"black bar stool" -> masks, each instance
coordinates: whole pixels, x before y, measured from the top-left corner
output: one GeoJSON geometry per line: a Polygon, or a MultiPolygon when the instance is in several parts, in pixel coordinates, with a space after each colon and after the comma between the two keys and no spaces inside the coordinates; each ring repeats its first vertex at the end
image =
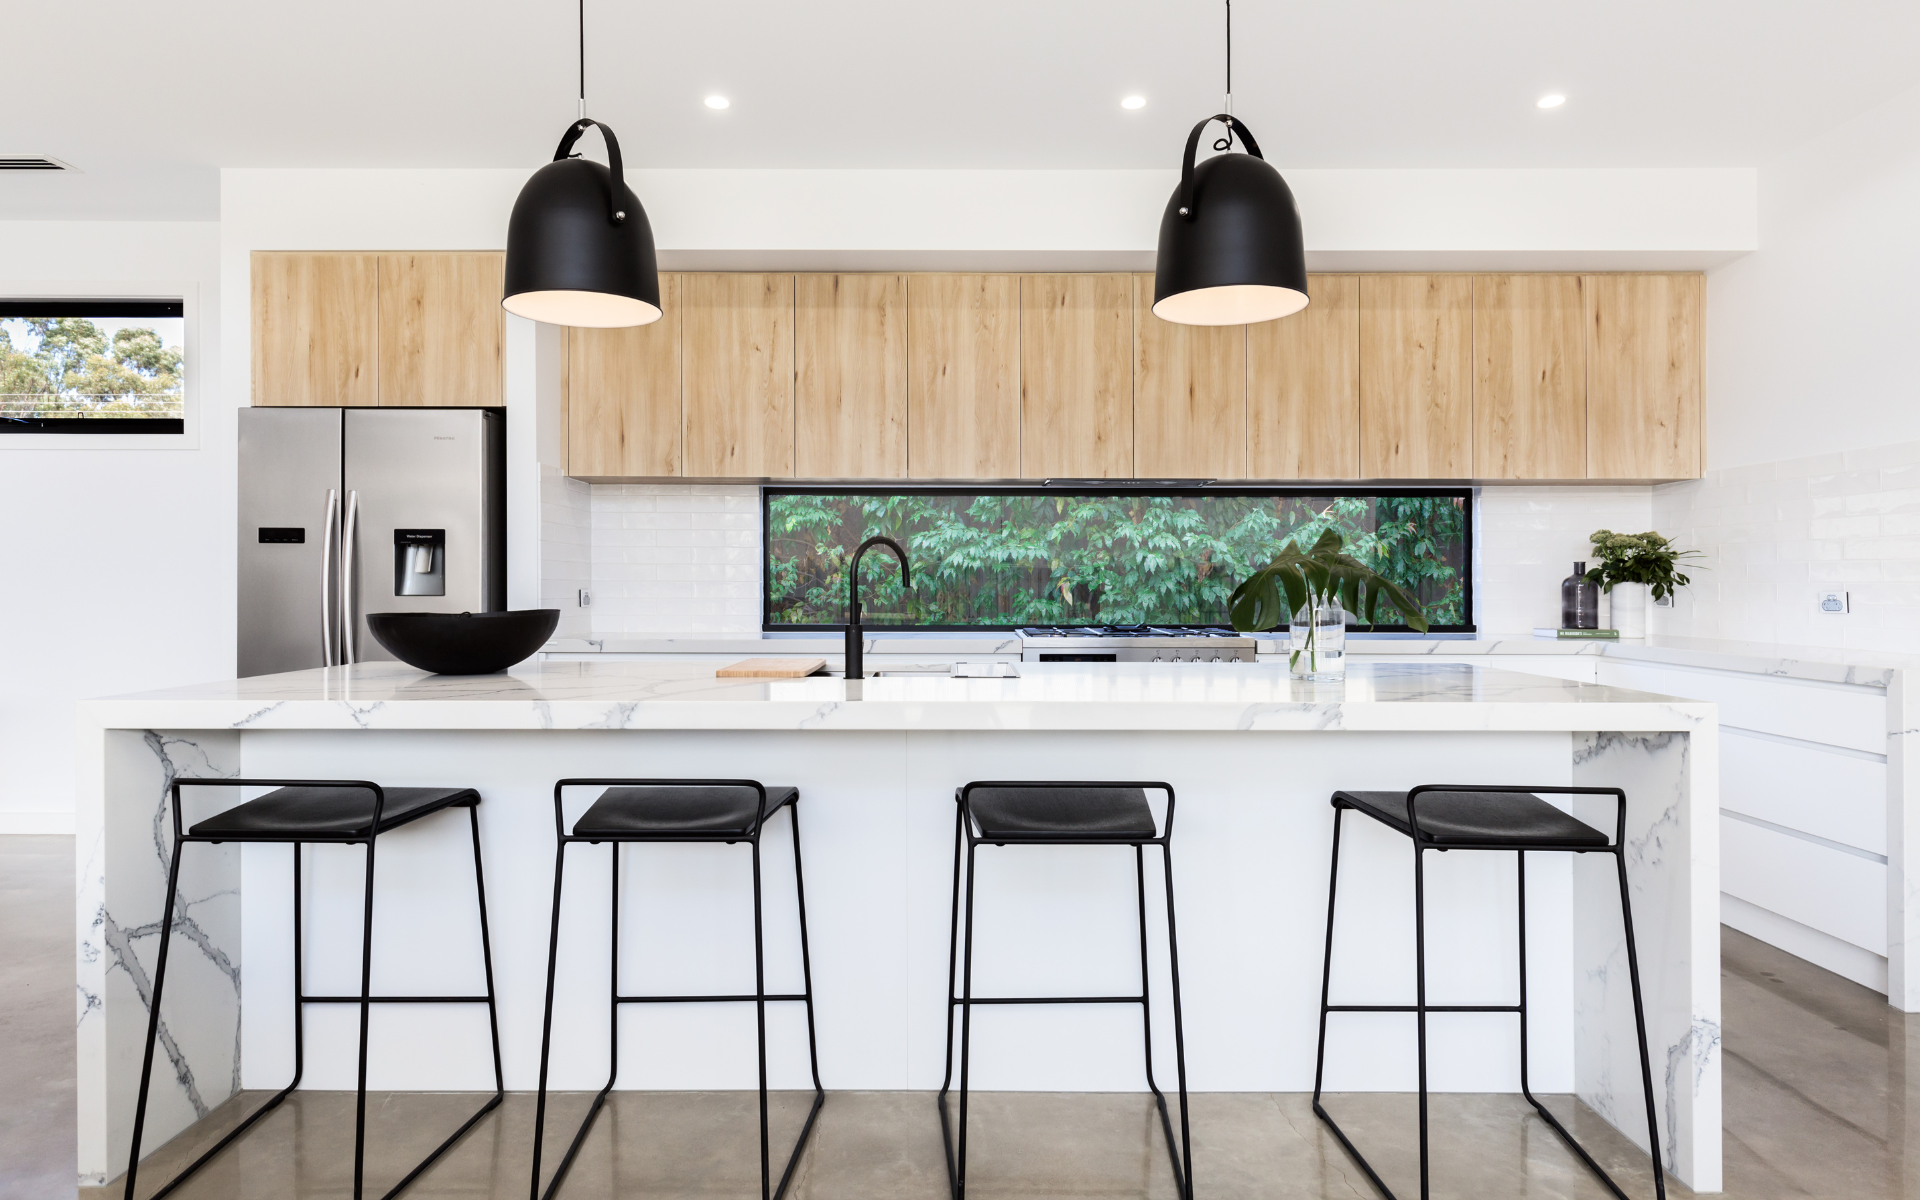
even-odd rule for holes
{"type": "Polygon", "coordinates": [[[174,841],[124,1195],[133,1200],[173,923],[182,850],[189,842],[292,843],[295,1071],[292,1081],[148,1200],[164,1198],[285,1099],[300,1084],[304,1065],[304,1005],[315,1003],[354,1003],[360,1007],[353,1199],[362,1197],[365,1142],[367,1065],[370,1005],[381,1003],[485,1003],[488,1007],[496,1088],[495,1095],[383,1196],[387,1200],[399,1194],[503,1099],[504,1087],[477,816],[481,796],[472,788],[383,787],[365,780],[175,779],[171,787],[174,841]],[[371,940],[373,930],[375,845],[378,835],[447,809],[464,807],[469,811],[486,990],[484,996],[382,996],[370,994],[371,940]],[[301,848],[304,843],[366,844],[360,992],[356,995],[314,996],[303,991],[301,892],[301,848]],[[268,786],[275,790],[182,830],[181,788],[187,786],[228,787],[268,786]]]}
{"type": "Polygon", "coordinates": [[[1191,1200],[1191,1154],[1170,847],[1175,801],[1172,786],[1158,782],[975,782],[958,789],[947,1035],[946,1072],[937,1097],[953,1200],[963,1200],[965,1195],[971,1006],[985,1004],[1138,1004],[1142,1007],[1146,1076],[1160,1112],[1178,1195],[1191,1200]],[[972,996],[974,857],[979,845],[1130,845],[1135,849],[1141,980],[1139,995],[1110,996],[980,997],[972,996]],[[1174,1035],[1181,1130],[1177,1147],[1168,1106],[1153,1072],[1143,847],[1157,845],[1163,854],[1174,1035]],[[945,1102],[953,1077],[954,1009],[960,1012],[960,1083],[957,1149],[945,1102]],[[1158,833],[1145,791],[1162,790],[1167,798],[1164,826],[1158,833]],[[965,937],[961,938],[961,856],[965,852],[965,937]],[[961,994],[954,994],[957,962],[961,994]]]}
{"type": "Polygon", "coordinates": [[[1509,1012],[1519,1015],[1521,1084],[1524,1097],[1615,1197],[1627,1200],[1626,1194],[1531,1091],[1528,1081],[1525,856],[1530,850],[1612,854],[1615,858],[1657,1196],[1665,1197],[1651,1069],[1624,858],[1626,803],[1624,792],[1617,788],[1423,785],[1408,791],[1336,791],[1331,798],[1336,813],[1329,884],[1329,905],[1313,1109],[1387,1200],[1394,1194],[1321,1104],[1329,1012],[1408,1012],[1416,1014],[1418,1046],[1420,1196],[1429,1197],[1429,1154],[1426,1026],[1428,1013],[1509,1012]],[[1416,945],[1416,1005],[1329,1005],[1329,994],[1341,818],[1351,808],[1413,839],[1416,945]],[[1423,856],[1428,851],[1488,850],[1516,852],[1519,902],[1519,1002],[1513,1005],[1428,1005],[1426,999],[1423,856]],[[1533,794],[1612,795],[1618,804],[1614,839],[1533,794]]]}
{"type": "Polygon", "coordinates": [[[530,1195],[538,1200],[556,1193],[618,1078],[618,1016],[622,1004],[755,1002],[758,1028],[760,1151],[763,1200],[776,1200],[784,1194],[826,1096],[819,1077],[797,809],[800,794],[792,786],[765,786],[754,780],[571,778],[556,782],[554,796],[557,841],[552,917],[530,1195]],[[657,842],[747,842],[751,851],[754,900],[755,993],[721,995],[621,995],[619,991],[620,845],[657,842]],[[539,1189],[565,853],[568,844],[612,842],[610,1077],[595,1098],[544,1193],[539,1189]],[[766,1002],[800,1001],[805,1005],[814,1100],[777,1186],[771,1185],[768,1116],[766,1002]],[[763,949],[760,838],[767,820],[784,808],[790,815],[804,991],[798,994],[766,993],[763,949]],[[607,788],[567,833],[561,805],[564,788],[594,785],[607,788]]]}

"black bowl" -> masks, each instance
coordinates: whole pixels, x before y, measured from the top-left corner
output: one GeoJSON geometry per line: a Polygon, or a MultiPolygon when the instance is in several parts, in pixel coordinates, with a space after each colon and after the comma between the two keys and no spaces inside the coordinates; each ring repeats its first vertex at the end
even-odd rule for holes
{"type": "Polygon", "coordinates": [[[404,663],[429,672],[452,675],[488,674],[503,671],[535,653],[554,632],[561,612],[555,608],[481,613],[368,613],[368,627],[379,644],[404,663]]]}

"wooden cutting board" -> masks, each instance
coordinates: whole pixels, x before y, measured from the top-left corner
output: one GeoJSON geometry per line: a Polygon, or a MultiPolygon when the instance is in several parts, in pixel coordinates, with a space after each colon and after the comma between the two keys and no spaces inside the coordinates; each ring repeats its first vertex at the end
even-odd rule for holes
{"type": "Polygon", "coordinates": [[[741,661],[716,670],[716,678],[796,678],[810,675],[825,668],[827,661],[823,658],[755,658],[741,661]]]}

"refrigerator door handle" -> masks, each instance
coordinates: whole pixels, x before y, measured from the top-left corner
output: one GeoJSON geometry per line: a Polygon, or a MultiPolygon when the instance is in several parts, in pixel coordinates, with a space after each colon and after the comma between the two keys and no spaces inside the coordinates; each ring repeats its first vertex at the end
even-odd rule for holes
{"type": "Polygon", "coordinates": [[[337,627],[333,611],[333,554],[337,540],[339,512],[338,495],[336,489],[328,489],[322,539],[323,559],[320,585],[323,658],[323,666],[338,666],[335,648],[335,632],[337,627]]]}
{"type": "Polygon", "coordinates": [[[354,571],[358,508],[357,490],[348,490],[348,495],[342,544],[341,598],[342,630],[341,660],[344,665],[351,665],[355,662],[354,639],[356,628],[354,609],[354,571]]]}

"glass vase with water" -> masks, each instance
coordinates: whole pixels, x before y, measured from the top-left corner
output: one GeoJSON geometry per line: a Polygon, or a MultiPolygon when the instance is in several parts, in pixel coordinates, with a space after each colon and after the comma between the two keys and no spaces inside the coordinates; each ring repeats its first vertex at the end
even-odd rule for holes
{"type": "Polygon", "coordinates": [[[1326,681],[1344,680],[1345,612],[1337,595],[1309,594],[1307,602],[1293,614],[1290,623],[1291,641],[1289,663],[1290,675],[1295,678],[1326,681]]]}

